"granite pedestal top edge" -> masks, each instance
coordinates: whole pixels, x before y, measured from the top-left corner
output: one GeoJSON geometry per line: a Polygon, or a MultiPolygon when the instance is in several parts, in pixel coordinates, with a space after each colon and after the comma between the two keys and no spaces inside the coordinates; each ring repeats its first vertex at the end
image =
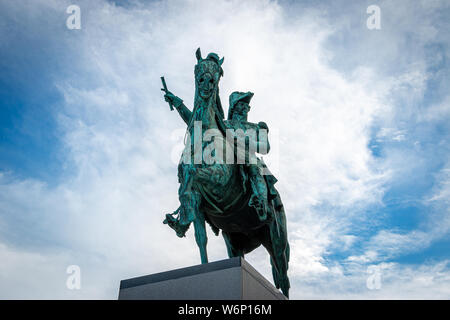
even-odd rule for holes
{"type": "Polygon", "coordinates": [[[120,289],[124,289],[137,286],[169,280],[205,273],[226,269],[230,268],[243,266],[246,264],[243,258],[239,257],[233,257],[235,258],[226,259],[213,262],[205,264],[201,264],[183,268],[142,276],[124,280],[121,280],[120,285],[120,289]]]}

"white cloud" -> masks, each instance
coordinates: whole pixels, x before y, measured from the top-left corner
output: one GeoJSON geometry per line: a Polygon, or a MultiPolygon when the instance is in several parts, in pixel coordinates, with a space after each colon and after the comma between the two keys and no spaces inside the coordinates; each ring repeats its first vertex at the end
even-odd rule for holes
{"type": "Polygon", "coordinates": [[[436,180],[436,184],[429,196],[421,201],[427,206],[429,211],[416,229],[406,231],[386,229],[382,229],[367,241],[364,245],[365,252],[361,255],[357,256],[351,256],[346,260],[367,263],[371,263],[394,259],[402,255],[422,251],[438,240],[444,239],[450,235],[450,212],[449,208],[450,182],[450,171],[447,164],[437,175],[436,180]]]}
{"type": "Polygon", "coordinates": [[[376,269],[380,276],[380,285],[379,289],[374,288],[367,285],[369,277],[374,275],[367,266],[352,262],[344,266],[344,268],[337,266],[326,273],[317,274],[316,277],[307,277],[298,279],[297,283],[296,298],[301,299],[447,299],[450,294],[450,285],[449,260],[438,262],[426,263],[419,266],[414,265],[391,263],[383,263],[371,265],[372,269],[376,269]]]}

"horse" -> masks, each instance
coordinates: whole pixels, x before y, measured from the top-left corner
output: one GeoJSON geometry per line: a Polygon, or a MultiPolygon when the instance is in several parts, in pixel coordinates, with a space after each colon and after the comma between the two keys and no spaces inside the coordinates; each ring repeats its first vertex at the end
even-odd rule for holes
{"type": "MultiPolygon", "coordinates": [[[[287,237],[286,216],[280,196],[274,186],[276,179],[271,174],[263,176],[269,190],[267,219],[262,219],[253,206],[249,205],[252,190],[245,165],[220,161],[210,164],[204,162],[192,164],[192,160],[210,150],[218,150],[210,147],[224,146],[231,143],[226,137],[227,125],[220,100],[218,83],[223,74],[222,63],[217,54],[211,53],[203,60],[199,47],[196,52],[197,63],[195,67],[195,90],[194,107],[192,112],[184,105],[182,100],[167,91],[164,99],[174,106],[188,126],[187,130],[188,142],[185,146],[182,158],[178,166],[179,192],[180,207],[173,214],[167,214],[164,222],[174,229],[180,237],[184,236],[191,223],[194,225],[195,239],[200,251],[201,263],[208,263],[206,223],[210,225],[216,237],[220,231],[225,242],[229,258],[245,255],[262,245],[269,252],[275,286],[288,298],[290,285],[287,274],[289,258],[289,245],[287,237]],[[194,141],[196,129],[203,134],[209,130],[215,131],[214,141],[194,141]]],[[[260,166],[265,167],[262,161],[258,159],[260,166]]]]}

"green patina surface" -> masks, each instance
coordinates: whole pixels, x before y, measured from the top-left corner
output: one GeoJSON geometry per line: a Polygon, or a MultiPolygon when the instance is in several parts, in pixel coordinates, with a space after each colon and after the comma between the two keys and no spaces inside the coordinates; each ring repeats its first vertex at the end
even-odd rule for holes
{"type": "Polygon", "coordinates": [[[175,108],[186,124],[188,141],[178,167],[178,177],[180,185],[178,193],[180,205],[176,211],[166,215],[164,222],[174,229],[178,237],[183,237],[192,223],[194,227],[195,238],[199,248],[202,263],[208,263],[206,223],[208,223],[216,235],[223,234],[229,257],[242,256],[263,245],[269,252],[275,286],[287,296],[290,286],[287,274],[289,258],[289,246],[284,208],[279,194],[275,187],[276,179],[268,170],[262,159],[253,153],[268,153],[270,149],[266,133],[269,129],[265,122],[251,123],[247,118],[253,93],[249,92],[233,92],[229,98],[228,118],[224,120],[224,113],[219,94],[219,82],[224,73],[222,67],[224,59],[211,52],[206,58],[202,58],[200,48],[196,52],[197,63],[194,70],[195,80],[195,94],[193,110],[189,110],[181,99],[168,91],[163,77],[163,85],[164,97],[171,107],[175,108]],[[227,143],[233,146],[231,155],[233,162],[226,161],[226,151],[220,160],[213,163],[186,161],[186,154],[192,159],[219,145],[225,146],[227,143]],[[256,132],[254,136],[248,137],[245,145],[239,145],[233,137],[232,141],[227,134],[231,129],[235,133],[239,128],[243,132],[256,132]],[[207,130],[216,132],[214,139],[198,142],[194,141],[196,136],[203,136],[207,130]],[[246,160],[242,164],[236,160],[243,155],[246,160]],[[252,142],[255,147],[253,151],[249,146],[252,142]],[[195,123],[201,123],[201,127],[196,127],[195,123]],[[249,161],[252,156],[255,161],[249,161]]]}

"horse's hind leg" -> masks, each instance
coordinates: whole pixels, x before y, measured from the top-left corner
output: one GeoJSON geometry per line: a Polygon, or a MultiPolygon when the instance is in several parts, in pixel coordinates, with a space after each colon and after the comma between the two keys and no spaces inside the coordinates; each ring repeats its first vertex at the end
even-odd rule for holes
{"type": "Polygon", "coordinates": [[[194,223],[195,234],[195,238],[200,251],[201,261],[202,265],[204,263],[208,263],[207,250],[207,235],[205,225],[205,218],[203,214],[199,209],[196,213],[196,217],[193,223],[194,223]]]}
{"type": "Polygon", "coordinates": [[[285,217],[283,208],[281,209],[274,218],[270,225],[270,244],[268,243],[264,244],[270,255],[273,275],[276,286],[281,289],[284,294],[288,297],[288,294],[290,286],[289,280],[287,275],[290,247],[287,238],[287,234],[285,217]]]}

